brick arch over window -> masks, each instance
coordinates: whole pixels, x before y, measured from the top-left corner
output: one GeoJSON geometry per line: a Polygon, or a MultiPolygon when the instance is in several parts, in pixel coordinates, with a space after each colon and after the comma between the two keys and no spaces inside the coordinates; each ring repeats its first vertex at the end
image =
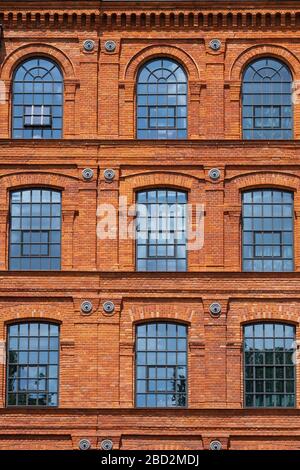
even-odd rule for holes
{"type": "Polygon", "coordinates": [[[77,179],[67,176],[54,173],[33,172],[16,173],[6,174],[0,177],[0,202],[2,208],[0,212],[0,270],[6,269],[8,265],[8,236],[9,220],[8,216],[9,212],[10,192],[16,189],[30,187],[44,187],[48,189],[57,189],[62,191],[62,256],[61,260],[62,264],[62,270],[68,269],[72,269],[73,265],[73,252],[74,222],[76,214],[76,209],[74,202],[78,188],[77,179]]]}
{"type": "Polygon", "coordinates": [[[80,82],[76,77],[74,66],[66,54],[57,48],[46,44],[28,44],[22,46],[11,53],[5,60],[2,66],[0,78],[5,83],[5,103],[0,108],[0,121],[5,124],[1,128],[0,138],[9,138],[9,113],[10,109],[9,102],[11,98],[12,81],[14,72],[18,66],[27,59],[40,56],[54,60],[61,69],[63,74],[64,90],[64,116],[69,116],[64,121],[64,137],[71,137],[75,136],[75,104],[76,90],[80,82]]]}
{"type": "MultiPolygon", "coordinates": [[[[228,111],[232,117],[228,131],[229,138],[237,139],[241,138],[242,132],[242,127],[240,105],[242,82],[243,73],[246,67],[251,61],[264,57],[272,57],[282,61],[288,66],[292,74],[294,80],[300,80],[300,62],[294,53],[287,49],[277,45],[268,44],[266,45],[256,45],[249,48],[239,54],[229,68],[227,72],[228,81],[230,89],[229,97],[230,103],[227,104],[228,108],[228,111]]],[[[300,139],[300,122],[296,118],[294,121],[294,139],[300,139]]],[[[294,116],[298,115],[300,111],[300,104],[294,104],[294,116]]]]}
{"type": "Polygon", "coordinates": [[[129,199],[129,203],[134,204],[135,192],[144,189],[149,189],[152,187],[165,187],[174,188],[185,191],[191,191],[194,186],[198,185],[198,178],[173,172],[152,172],[127,176],[123,182],[122,180],[120,189],[121,193],[127,194],[129,199]]]}
{"type": "MultiPolygon", "coordinates": [[[[237,299],[230,302],[230,315],[228,315],[227,332],[227,336],[230,340],[232,347],[228,351],[230,355],[231,366],[228,372],[227,381],[228,386],[232,393],[231,398],[232,403],[240,404],[243,392],[241,387],[232,387],[231,384],[241,383],[237,379],[243,376],[243,364],[241,350],[243,346],[243,326],[248,324],[265,322],[278,323],[283,323],[297,327],[299,324],[299,302],[289,300],[284,298],[270,299],[258,299],[252,297],[247,303],[244,299],[237,299]]],[[[297,376],[299,372],[299,367],[298,365],[297,376]]]]}
{"type": "Polygon", "coordinates": [[[5,60],[2,66],[1,80],[9,80],[12,78],[15,68],[23,61],[31,57],[38,56],[43,56],[48,57],[57,63],[61,67],[65,80],[71,79],[75,80],[75,72],[74,67],[72,63],[68,57],[62,51],[55,47],[45,44],[29,44],[22,46],[11,53],[5,60]]]}
{"type": "MultiPolygon", "coordinates": [[[[128,302],[124,302],[120,318],[120,344],[121,358],[120,371],[125,370],[129,371],[127,375],[120,373],[120,387],[122,400],[121,406],[133,408],[134,399],[133,390],[134,392],[133,380],[135,376],[134,371],[134,354],[135,328],[136,324],[142,324],[154,322],[172,322],[188,326],[188,354],[189,358],[188,363],[190,380],[194,379],[197,383],[197,377],[193,375],[195,370],[200,377],[205,374],[204,353],[204,335],[203,317],[204,315],[203,306],[199,298],[190,300],[185,302],[175,302],[168,299],[155,299],[137,299],[134,303],[128,302]],[[130,382],[127,377],[131,377],[130,382]]],[[[197,385],[188,389],[189,396],[188,397],[189,403],[195,406],[200,405],[204,398],[199,395],[197,385]]]]}
{"type": "Polygon", "coordinates": [[[300,176],[290,174],[283,172],[271,172],[265,171],[263,172],[254,172],[248,173],[234,177],[229,184],[232,187],[228,187],[230,194],[231,200],[234,200],[237,205],[241,204],[240,199],[240,192],[251,188],[260,187],[274,187],[297,192],[300,191],[300,176]]]}
{"type": "Polygon", "coordinates": [[[200,80],[200,74],[197,66],[192,58],[187,53],[180,49],[176,47],[164,46],[149,46],[141,51],[132,58],[127,65],[125,69],[123,79],[126,80],[135,81],[137,77],[138,72],[141,66],[148,61],[157,57],[168,57],[180,63],[184,68],[187,74],[189,80],[200,80]]]}
{"type": "Polygon", "coordinates": [[[28,297],[23,298],[19,297],[23,302],[12,300],[6,300],[1,303],[0,308],[1,317],[6,326],[17,323],[38,321],[52,323],[59,325],[64,333],[67,332],[72,324],[72,318],[69,319],[65,318],[65,314],[66,310],[73,314],[73,307],[72,302],[66,302],[65,299],[60,299],[48,297],[48,299],[40,302],[39,308],[36,308],[36,303],[34,298],[28,297]],[[16,313],[16,306],[18,307],[17,314],[16,313]]]}
{"type": "Polygon", "coordinates": [[[294,303],[282,298],[279,304],[279,301],[255,299],[254,297],[251,304],[246,305],[243,301],[234,301],[231,303],[230,310],[231,314],[228,326],[228,332],[230,337],[235,344],[242,345],[243,337],[243,332],[241,326],[253,323],[264,322],[264,321],[284,323],[297,326],[299,323],[299,306],[297,302],[294,303]]]}
{"type": "MultiPolygon", "coordinates": [[[[204,203],[204,189],[203,191],[204,182],[199,184],[199,179],[191,175],[167,171],[162,171],[154,172],[153,171],[146,173],[126,175],[120,182],[120,196],[125,196],[129,207],[135,203],[135,195],[138,190],[162,187],[172,188],[188,192],[188,203],[193,205],[193,207],[200,203],[204,203]]],[[[131,271],[135,271],[135,254],[134,241],[129,237],[126,239],[121,239],[119,243],[119,262],[122,269],[131,271]]],[[[189,270],[199,269],[199,266],[204,264],[204,250],[200,250],[200,255],[197,250],[190,250],[188,254],[188,260],[189,270]]],[[[133,222],[133,215],[129,222],[133,222]]]]}
{"type": "Polygon", "coordinates": [[[300,78],[300,62],[296,56],[292,52],[285,48],[280,46],[269,45],[258,46],[254,46],[241,53],[236,59],[231,67],[229,71],[229,79],[235,81],[242,80],[242,76],[245,68],[250,62],[261,57],[273,57],[278,59],[284,62],[290,69],[295,79],[300,78]]]}
{"type": "Polygon", "coordinates": [[[148,61],[157,57],[164,57],[172,59],[178,62],[184,69],[187,75],[188,82],[188,134],[191,138],[199,136],[199,121],[198,117],[199,113],[200,89],[201,89],[200,78],[200,73],[198,67],[191,56],[179,48],[165,45],[159,46],[150,46],[142,50],[131,59],[125,68],[121,78],[120,87],[122,91],[120,95],[120,108],[121,112],[120,121],[121,136],[132,138],[135,134],[135,117],[136,113],[135,106],[135,93],[137,76],[141,66],[148,61]],[[194,116],[191,120],[189,116],[194,116]]]}
{"type": "MultiPolygon", "coordinates": [[[[241,193],[246,190],[257,188],[277,188],[289,191],[294,192],[294,209],[295,215],[294,228],[295,234],[300,232],[300,176],[293,175],[281,172],[262,171],[264,172],[249,172],[242,175],[235,176],[226,182],[226,198],[225,202],[226,206],[224,214],[225,229],[224,238],[224,250],[226,259],[225,263],[227,268],[234,271],[241,271],[241,220],[242,204],[241,193]]],[[[295,262],[295,271],[299,270],[298,262],[300,251],[300,244],[295,236],[295,248],[294,252],[295,262]]]]}

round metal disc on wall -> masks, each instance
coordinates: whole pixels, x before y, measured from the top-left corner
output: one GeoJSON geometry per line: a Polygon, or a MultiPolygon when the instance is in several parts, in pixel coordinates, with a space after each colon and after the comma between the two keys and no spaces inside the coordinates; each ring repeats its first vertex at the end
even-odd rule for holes
{"type": "Polygon", "coordinates": [[[81,306],[81,310],[83,314],[87,314],[86,315],[91,313],[93,308],[93,306],[91,302],[89,301],[86,301],[82,302],[81,306]]]}
{"type": "Polygon", "coordinates": [[[212,50],[216,51],[220,50],[221,46],[222,45],[220,40],[215,38],[213,39],[209,42],[209,46],[212,50]]]}
{"type": "Polygon", "coordinates": [[[219,169],[217,168],[212,168],[209,172],[209,177],[213,180],[215,181],[219,179],[221,175],[221,173],[219,169]]]}
{"type": "Polygon", "coordinates": [[[113,449],[113,442],[111,440],[107,439],[101,441],[101,449],[104,450],[108,451],[113,449]]]}
{"type": "Polygon", "coordinates": [[[107,168],[109,169],[105,169],[103,175],[104,173],[104,177],[106,181],[113,181],[115,177],[115,171],[113,169],[107,168]]]}
{"type": "Polygon", "coordinates": [[[105,43],[105,50],[108,52],[114,52],[116,48],[116,44],[115,41],[111,40],[107,40],[105,43]]]}
{"type": "Polygon", "coordinates": [[[89,168],[85,168],[82,172],[83,179],[88,181],[92,179],[94,175],[94,171],[93,170],[89,168]]]}
{"type": "Polygon", "coordinates": [[[83,42],[83,49],[87,52],[92,52],[95,48],[95,42],[92,40],[88,39],[83,42]]]}
{"type": "Polygon", "coordinates": [[[103,303],[103,308],[104,312],[108,314],[112,314],[114,312],[115,308],[115,306],[113,302],[111,301],[107,301],[103,303]]]}
{"type": "Polygon", "coordinates": [[[217,440],[214,440],[210,442],[210,450],[222,450],[222,446],[221,442],[217,440]]]}
{"type": "Polygon", "coordinates": [[[89,450],[91,447],[91,442],[87,439],[81,439],[78,446],[80,450],[89,450]]]}
{"type": "Polygon", "coordinates": [[[212,316],[216,317],[220,316],[222,309],[220,304],[216,302],[215,302],[210,305],[209,309],[212,316]]]}

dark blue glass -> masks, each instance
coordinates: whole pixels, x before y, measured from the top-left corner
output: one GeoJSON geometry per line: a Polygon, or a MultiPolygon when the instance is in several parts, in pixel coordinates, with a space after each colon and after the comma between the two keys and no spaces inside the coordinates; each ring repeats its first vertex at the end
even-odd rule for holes
{"type": "Polygon", "coordinates": [[[294,352],[295,330],[294,326],[272,322],[266,323],[251,324],[244,327],[244,373],[245,407],[295,407],[295,365],[292,358],[294,352]]]}
{"type": "Polygon", "coordinates": [[[285,140],[293,138],[292,94],[292,76],[290,70],[284,63],[277,59],[271,58],[259,58],[250,63],[245,70],[243,78],[242,95],[242,117],[243,137],[246,139],[273,139],[285,140]]]}
{"type": "Polygon", "coordinates": [[[14,191],[11,194],[10,209],[10,237],[9,266],[10,270],[60,270],[61,266],[61,192],[54,190],[38,188],[31,188],[14,191]]]}
{"type": "Polygon", "coordinates": [[[268,272],[277,271],[275,272],[293,271],[294,267],[293,227],[294,223],[293,204],[293,193],[274,189],[257,189],[243,192],[243,231],[242,238],[243,256],[243,271],[268,272]]]}
{"type": "Polygon", "coordinates": [[[136,331],[136,407],[183,407],[187,406],[187,327],[181,324],[157,322],[137,326],[136,331]]]}
{"type": "Polygon", "coordinates": [[[136,267],[138,271],[187,271],[186,231],[186,217],[187,193],[171,189],[152,189],[137,192],[136,250],[136,267]]]}
{"type": "Polygon", "coordinates": [[[13,99],[12,122],[12,138],[35,139],[56,139],[62,137],[63,97],[63,76],[57,64],[51,60],[46,58],[30,58],[20,64],[15,72],[13,80],[13,99]]]}
{"type": "Polygon", "coordinates": [[[59,355],[59,326],[54,324],[34,322],[22,323],[8,326],[7,369],[7,406],[57,406],[58,402],[58,377],[59,355]]]}
{"type": "Polygon", "coordinates": [[[178,63],[171,59],[163,58],[156,58],[143,65],[139,72],[137,83],[137,139],[183,139],[187,137],[187,77],[185,71],[178,63]]]}

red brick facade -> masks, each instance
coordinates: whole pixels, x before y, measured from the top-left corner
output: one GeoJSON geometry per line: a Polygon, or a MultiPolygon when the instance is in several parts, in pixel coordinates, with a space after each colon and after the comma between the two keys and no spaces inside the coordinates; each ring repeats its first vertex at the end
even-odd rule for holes
{"type": "Polygon", "coordinates": [[[0,9],[0,22],[3,26],[0,54],[0,79],[6,87],[0,110],[0,340],[2,360],[0,370],[0,449],[77,449],[79,440],[86,437],[96,449],[103,439],[111,439],[117,449],[207,449],[212,440],[221,440],[224,449],[300,449],[300,380],[297,381],[296,409],[244,409],[242,335],[244,324],[254,320],[284,321],[294,325],[299,340],[300,283],[300,104],[294,104],[294,140],[281,142],[243,141],[241,137],[241,79],[244,68],[255,56],[274,56],[289,64],[294,80],[300,80],[300,10],[293,1],[272,2],[248,1],[226,5],[226,1],[170,2],[58,1],[7,1],[0,9]],[[187,191],[191,202],[205,204],[205,238],[203,248],[188,253],[188,273],[135,273],[135,247],[132,239],[99,240],[96,235],[98,205],[108,202],[118,208],[119,196],[127,196],[129,203],[133,203],[137,189],[157,186],[176,187],[187,191]],[[55,409],[13,409],[6,407],[5,355],[8,323],[41,318],[57,322],[61,325],[59,407],[55,409]],[[134,404],[134,338],[136,322],[155,319],[182,321],[188,325],[188,409],[135,409],[134,404]],[[269,185],[293,191],[295,208],[295,273],[241,273],[241,190],[269,185]],[[62,272],[9,272],[8,265],[9,190],[36,185],[62,189],[62,272]],[[14,69],[24,58],[37,55],[50,57],[60,65],[64,76],[64,138],[56,141],[11,140],[11,85],[14,69]],[[155,56],[170,56],[183,65],[188,75],[188,139],[180,141],[139,141],[135,139],[135,87],[137,72],[142,63],[155,56]],[[222,316],[213,319],[208,308],[213,301],[222,304],[222,316]],[[82,315],[80,305],[85,300],[93,301],[92,315],[82,315]],[[113,315],[104,314],[102,303],[112,299],[116,307],[113,315]],[[106,168],[113,168],[117,174],[113,182],[107,182],[102,174],[106,168]],[[221,169],[221,178],[213,183],[207,172],[214,167],[221,169]],[[221,39],[221,49],[214,53],[208,44],[212,38],[221,39]],[[84,52],[83,41],[93,39],[97,45],[92,52],[84,52]],[[94,169],[94,178],[87,182],[82,179],[83,168],[94,169]],[[106,40],[115,40],[115,52],[105,52],[106,40]]]}

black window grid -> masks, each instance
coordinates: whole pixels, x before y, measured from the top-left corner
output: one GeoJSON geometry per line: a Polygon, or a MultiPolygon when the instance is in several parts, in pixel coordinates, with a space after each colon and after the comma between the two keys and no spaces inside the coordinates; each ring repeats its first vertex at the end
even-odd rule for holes
{"type": "Polygon", "coordinates": [[[186,74],[181,65],[170,59],[157,59],[157,58],[143,65],[140,71],[137,84],[137,138],[142,139],[185,139],[187,136],[187,79],[186,74]],[[156,119],[150,116],[154,112],[156,119]],[[147,71],[147,77],[145,77],[145,71],[147,71]],[[155,69],[153,63],[157,64],[155,69]]]}
{"type": "Polygon", "coordinates": [[[10,203],[10,233],[9,256],[9,270],[61,270],[61,192],[44,188],[27,188],[25,189],[11,192],[10,203]]]}
{"type": "Polygon", "coordinates": [[[50,59],[42,58],[31,58],[21,63],[16,70],[13,81],[12,138],[35,139],[58,139],[62,137],[63,123],[63,78],[60,70],[57,64],[50,59]],[[35,125],[28,124],[28,108],[32,107],[36,120],[39,115],[37,109],[42,106],[49,111],[48,119],[43,126],[41,121],[35,125]]]}
{"type": "Polygon", "coordinates": [[[279,60],[267,58],[263,59],[260,58],[249,64],[244,73],[242,99],[243,137],[246,139],[270,139],[287,140],[293,138],[292,80],[292,76],[287,66],[279,60]]]}
{"type": "Polygon", "coordinates": [[[259,189],[243,192],[242,234],[243,271],[266,272],[278,272],[285,271],[289,272],[294,270],[294,223],[293,192],[269,189],[259,189]]]}
{"type": "Polygon", "coordinates": [[[295,408],[296,386],[296,369],[293,361],[295,334],[295,329],[293,326],[279,323],[261,323],[248,325],[244,327],[244,403],[246,408],[295,408]],[[260,334],[255,334],[255,328],[260,328],[260,334]],[[276,334],[277,329],[281,330],[276,334]]]}
{"type": "Polygon", "coordinates": [[[42,322],[29,322],[25,323],[13,324],[8,326],[7,351],[7,372],[6,403],[8,407],[58,407],[59,370],[59,327],[57,324],[42,322]]]}
{"type": "Polygon", "coordinates": [[[187,218],[186,210],[187,198],[186,192],[160,188],[137,192],[137,196],[138,212],[136,220],[136,270],[141,271],[165,272],[187,271],[187,255],[186,240],[187,218]],[[146,211],[146,217],[144,217],[144,212],[138,209],[140,204],[146,211]]]}
{"type": "Polygon", "coordinates": [[[164,322],[137,325],[136,329],[136,407],[157,408],[178,408],[187,407],[187,370],[188,363],[187,354],[187,329],[186,325],[164,322]]]}

